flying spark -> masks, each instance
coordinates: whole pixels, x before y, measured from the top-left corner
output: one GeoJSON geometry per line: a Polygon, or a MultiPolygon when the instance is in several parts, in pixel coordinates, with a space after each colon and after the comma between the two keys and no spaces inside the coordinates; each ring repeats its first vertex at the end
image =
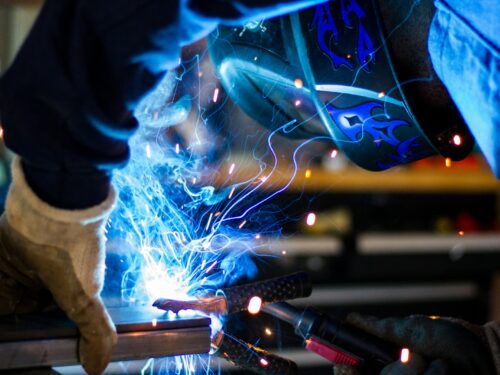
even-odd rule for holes
{"type": "Polygon", "coordinates": [[[314,226],[316,222],[316,219],[317,217],[315,213],[309,213],[306,218],[306,224],[309,226],[314,226]]]}
{"type": "Polygon", "coordinates": [[[219,94],[219,90],[220,92],[219,88],[217,88],[214,90],[213,97],[213,103],[216,103],[218,100],[219,94]]]}
{"type": "Polygon", "coordinates": [[[407,348],[403,348],[401,351],[400,357],[400,361],[404,364],[408,363],[410,359],[410,350],[407,348]]]}
{"type": "Polygon", "coordinates": [[[235,169],[235,163],[232,163],[230,166],[228,173],[230,175],[232,175],[235,169]]]}

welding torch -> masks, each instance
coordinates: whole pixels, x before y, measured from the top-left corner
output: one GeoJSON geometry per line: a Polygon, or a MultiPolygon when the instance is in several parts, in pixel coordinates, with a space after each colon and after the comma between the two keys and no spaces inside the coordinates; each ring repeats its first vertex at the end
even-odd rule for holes
{"type": "MultiPolygon", "coordinates": [[[[291,275],[220,289],[215,294],[191,301],[179,301],[168,299],[159,299],[153,305],[159,308],[177,313],[181,310],[196,310],[209,314],[227,315],[243,311],[257,312],[261,310],[290,324],[295,328],[296,334],[305,339],[306,349],[324,357],[334,363],[351,365],[358,368],[362,374],[379,374],[383,367],[399,359],[401,350],[396,346],[351,325],[346,322],[318,312],[310,308],[301,310],[283,301],[306,297],[312,293],[312,285],[308,275],[302,271],[291,275]],[[251,306],[256,299],[259,306],[251,306]]],[[[273,375],[291,375],[297,373],[297,365],[293,362],[257,348],[238,339],[221,333],[213,339],[213,346],[218,349],[218,354],[241,367],[260,374],[273,375]]]]}
{"type": "Polygon", "coordinates": [[[304,339],[306,349],[319,355],[336,364],[344,364],[357,367],[361,374],[379,374],[384,367],[400,358],[401,349],[394,344],[390,343],[368,333],[342,320],[324,314],[309,308],[301,310],[285,302],[281,302],[261,307],[263,311],[275,317],[292,325],[295,329],[295,333],[304,339]]]}
{"type": "MultiPolygon", "coordinates": [[[[177,313],[181,310],[196,310],[205,313],[225,316],[243,311],[258,312],[262,305],[299,298],[308,297],[312,291],[312,285],[308,273],[299,272],[293,274],[246,284],[222,288],[214,294],[190,301],[181,301],[169,299],[159,299],[152,305],[160,309],[177,313]]],[[[240,367],[262,375],[296,375],[298,371],[297,365],[292,361],[250,344],[221,330],[212,340],[212,346],[217,355],[240,367]]]]}

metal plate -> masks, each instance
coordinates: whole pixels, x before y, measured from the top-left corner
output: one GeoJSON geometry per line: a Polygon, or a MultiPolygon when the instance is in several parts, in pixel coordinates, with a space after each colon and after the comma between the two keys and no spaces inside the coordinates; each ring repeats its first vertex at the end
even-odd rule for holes
{"type": "MultiPolygon", "coordinates": [[[[187,319],[169,319],[166,314],[156,309],[146,307],[142,308],[114,308],[109,310],[119,334],[118,342],[113,351],[112,360],[116,361],[180,355],[208,353],[210,346],[210,319],[202,317],[195,317],[187,319]]],[[[78,340],[78,332],[74,324],[58,311],[52,313],[11,317],[0,320],[0,370],[49,366],[78,364],[77,350],[78,340]]]]}

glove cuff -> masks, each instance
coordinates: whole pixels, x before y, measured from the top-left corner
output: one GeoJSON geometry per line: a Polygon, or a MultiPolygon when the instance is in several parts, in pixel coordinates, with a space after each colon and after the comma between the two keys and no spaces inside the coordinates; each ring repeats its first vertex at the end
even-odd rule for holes
{"type": "Polygon", "coordinates": [[[13,178],[6,201],[5,213],[11,236],[19,235],[16,240],[19,246],[24,248],[25,259],[37,259],[41,256],[50,257],[56,257],[61,261],[66,260],[66,266],[73,270],[75,275],[88,297],[98,296],[102,288],[104,279],[105,261],[105,238],[104,225],[113,207],[116,197],[115,190],[111,188],[107,199],[99,205],[81,210],[67,210],[54,207],[41,200],[30,188],[25,179],[20,159],[15,157],[12,166],[12,172],[13,178]]]}

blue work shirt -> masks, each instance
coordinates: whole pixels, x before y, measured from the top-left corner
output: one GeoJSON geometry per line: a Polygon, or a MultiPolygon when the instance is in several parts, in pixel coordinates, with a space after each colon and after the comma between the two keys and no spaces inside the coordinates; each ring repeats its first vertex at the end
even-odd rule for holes
{"type": "Polygon", "coordinates": [[[440,0],[436,2],[437,12],[432,23],[429,36],[429,49],[434,69],[447,88],[451,97],[457,106],[475,138],[478,145],[491,167],[496,176],[500,179],[500,17],[500,1],[496,0],[469,1],[459,0],[440,0]]]}

